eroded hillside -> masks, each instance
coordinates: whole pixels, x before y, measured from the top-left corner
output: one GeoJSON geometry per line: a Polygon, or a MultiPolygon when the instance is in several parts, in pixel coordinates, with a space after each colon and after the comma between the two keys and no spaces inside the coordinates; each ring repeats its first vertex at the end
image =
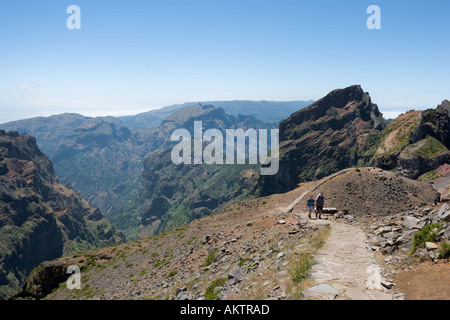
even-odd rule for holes
{"type": "MultiPolygon", "coordinates": [[[[293,299],[302,298],[301,291],[315,282],[293,283],[295,264],[308,254],[314,256],[318,248],[322,246],[328,233],[326,225],[306,218],[304,201],[309,194],[316,194],[322,190],[326,193],[327,205],[335,205],[340,212],[347,210],[355,214],[357,220],[370,217],[383,220],[389,211],[402,212],[410,209],[405,203],[433,205],[436,194],[429,184],[410,180],[390,172],[369,168],[347,169],[319,181],[300,184],[298,188],[290,192],[242,202],[229,207],[216,215],[205,217],[149,238],[78,254],[60,259],[35,270],[21,296],[54,299],[227,299],[293,299]],[[59,287],[44,293],[39,292],[39,272],[61,270],[72,264],[79,265],[83,273],[83,290],[68,290],[65,283],[61,281],[59,287]],[[405,188],[404,201],[397,205],[379,200],[392,197],[392,189],[401,192],[405,188]],[[359,196],[361,179],[365,180],[365,192],[374,194],[363,199],[359,196]],[[343,201],[353,198],[353,202],[343,201]]],[[[345,247],[353,247],[355,243],[341,243],[345,247]]],[[[345,295],[338,295],[338,299],[346,299],[345,295]]],[[[55,271],[55,277],[61,276],[55,271]]]]}
{"type": "Polygon", "coordinates": [[[0,130],[0,289],[0,298],[4,298],[18,290],[30,271],[43,261],[50,260],[61,257],[61,255],[117,243],[125,240],[123,233],[118,231],[104,217],[100,210],[94,208],[76,192],[60,184],[59,179],[54,175],[52,163],[48,159],[37,147],[35,138],[24,134],[20,135],[16,132],[5,132],[0,130]]]}

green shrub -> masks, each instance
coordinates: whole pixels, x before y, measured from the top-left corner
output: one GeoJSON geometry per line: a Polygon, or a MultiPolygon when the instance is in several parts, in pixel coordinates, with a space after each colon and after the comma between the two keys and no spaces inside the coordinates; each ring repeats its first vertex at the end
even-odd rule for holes
{"type": "Polygon", "coordinates": [[[238,261],[238,266],[240,267],[246,263],[244,262],[246,262],[250,259],[248,258],[240,258],[239,263],[238,261]]]}
{"type": "Polygon", "coordinates": [[[218,251],[218,249],[215,250],[209,254],[205,261],[204,266],[206,267],[210,265],[214,262],[216,255],[218,251]]]}
{"type": "Polygon", "coordinates": [[[138,276],[142,276],[146,274],[147,271],[145,269],[141,270],[138,274],[138,276]]]}
{"type": "Polygon", "coordinates": [[[439,233],[444,227],[442,225],[438,224],[429,224],[424,227],[419,231],[414,234],[413,243],[413,248],[411,254],[413,254],[417,249],[421,248],[425,248],[425,243],[428,242],[434,242],[438,241],[439,235],[438,233],[433,232],[433,230],[437,228],[439,233]]]}
{"type": "Polygon", "coordinates": [[[314,264],[314,259],[311,253],[303,253],[296,259],[291,261],[288,265],[288,270],[294,283],[299,283],[299,282],[307,277],[309,271],[314,264]]]}
{"type": "Polygon", "coordinates": [[[446,258],[450,257],[450,243],[446,242],[442,242],[441,245],[441,247],[439,251],[439,256],[442,258],[446,258]]]}
{"type": "Polygon", "coordinates": [[[178,272],[177,270],[172,270],[168,273],[167,278],[170,278],[176,275],[178,272]]]}
{"type": "Polygon", "coordinates": [[[153,268],[158,268],[158,267],[167,263],[163,258],[163,260],[159,260],[159,258],[155,263],[154,261],[153,268]]]}
{"type": "Polygon", "coordinates": [[[227,278],[221,278],[212,282],[210,286],[207,288],[204,296],[205,298],[205,300],[216,300],[220,291],[219,292],[215,292],[216,287],[223,286],[227,280],[227,278]]]}

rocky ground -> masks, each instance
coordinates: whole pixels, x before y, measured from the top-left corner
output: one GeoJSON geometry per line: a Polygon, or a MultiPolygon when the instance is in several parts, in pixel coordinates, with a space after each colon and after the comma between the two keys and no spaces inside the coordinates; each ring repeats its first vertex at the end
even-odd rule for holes
{"type": "Polygon", "coordinates": [[[243,298],[247,299],[288,298],[289,285],[288,262],[303,246],[307,246],[316,235],[319,228],[311,225],[303,224],[291,216],[283,220],[279,215],[289,203],[286,199],[295,198],[302,188],[292,192],[289,198],[285,195],[259,199],[235,205],[220,214],[195,221],[184,227],[180,227],[151,238],[136,241],[122,245],[100,249],[61,259],[52,263],[68,265],[75,264],[82,268],[82,290],[68,290],[63,282],[60,288],[46,297],[50,299],[205,299],[205,295],[210,291],[220,299],[228,299],[243,298]]]}
{"type": "Polygon", "coordinates": [[[448,236],[448,205],[434,204],[435,194],[429,184],[401,178],[390,172],[363,168],[345,170],[316,182],[304,183],[292,192],[243,202],[230,207],[219,214],[194,221],[183,227],[176,228],[154,237],[62,258],[45,266],[47,272],[38,272],[31,276],[26,289],[21,296],[27,298],[31,296],[48,299],[278,299],[413,299],[419,297],[411,288],[421,286],[417,277],[427,273],[429,284],[445,281],[437,289],[422,283],[421,297],[449,298],[443,288],[450,287],[441,273],[448,274],[448,263],[438,254],[448,236]],[[82,272],[82,289],[69,291],[63,281],[56,290],[42,292],[39,281],[43,274],[53,274],[50,270],[73,264],[80,265],[82,272]],[[338,204],[338,214],[323,220],[308,219],[303,202],[309,194],[314,194],[323,189],[330,205],[338,204]],[[443,224],[435,243],[438,248],[419,248],[413,255],[409,255],[414,233],[427,224],[438,222],[443,224]],[[378,201],[385,198],[395,190],[416,206],[406,211],[387,214],[391,202],[378,201]],[[360,189],[341,187],[364,183],[366,194],[380,190],[375,198],[369,197],[367,202],[347,207],[344,200],[358,194],[360,189]],[[294,270],[309,260],[304,257],[313,257],[314,263],[308,277],[296,282],[294,270]],[[422,269],[427,260],[431,263],[439,262],[439,272],[431,273],[422,269]],[[380,274],[380,282],[374,280],[375,274],[380,274]],[[361,208],[354,213],[348,209],[361,208]],[[379,183],[387,185],[380,189],[379,183]],[[415,277],[405,276],[407,272],[415,277]]]}
{"type": "Polygon", "coordinates": [[[366,220],[364,226],[368,236],[368,240],[372,250],[378,253],[378,257],[396,284],[396,288],[405,294],[406,299],[449,299],[448,290],[450,286],[450,265],[448,264],[450,256],[449,246],[450,236],[450,205],[446,203],[431,207],[425,207],[387,217],[379,221],[366,220]],[[420,244],[415,245],[419,235],[424,234],[425,227],[429,227],[428,239],[424,239],[420,244]]]}

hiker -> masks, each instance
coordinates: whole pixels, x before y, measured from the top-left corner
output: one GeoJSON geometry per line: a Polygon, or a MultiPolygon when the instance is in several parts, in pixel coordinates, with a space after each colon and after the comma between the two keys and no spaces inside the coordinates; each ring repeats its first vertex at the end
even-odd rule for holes
{"type": "Polygon", "coordinates": [[[311,194],[310,197],[307,199],[306,208],[308,212],[308,216],[311,220],[311,214],[314,208],[315,200],[311,194]]]}
{"type": "Polygon", "coordinates": [[[323,192],[320,192],[316,198],[316,218],[319,217],[317,218],[321,219],[322,211],[323,211],[324,203],[325,198],[323,192]]]}

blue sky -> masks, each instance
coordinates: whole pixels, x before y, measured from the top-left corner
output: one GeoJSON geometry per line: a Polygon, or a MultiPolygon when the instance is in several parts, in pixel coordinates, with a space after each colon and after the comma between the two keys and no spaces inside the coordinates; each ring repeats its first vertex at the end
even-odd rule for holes
{"type": "Polygon", "coordinates": [[[434,107],[444,99],[450,99],[450,18],[450,1],[310,0],[154,0],[42,0],[0,1],[0,123],[33,116],[72,112],[93,116],[135,114],[168,105],[190,101],[225,100],[317,100],[332,90],[360,83],[387,117],[413,108],[420,109],[434,107]],[[81,8],[81,30],[70,30],[66,27],[67,7],[74,4],[81,8]],[[381,10],[381,30],[369,30],[366,25],[368,5],[377,4],[381,10]]]}

